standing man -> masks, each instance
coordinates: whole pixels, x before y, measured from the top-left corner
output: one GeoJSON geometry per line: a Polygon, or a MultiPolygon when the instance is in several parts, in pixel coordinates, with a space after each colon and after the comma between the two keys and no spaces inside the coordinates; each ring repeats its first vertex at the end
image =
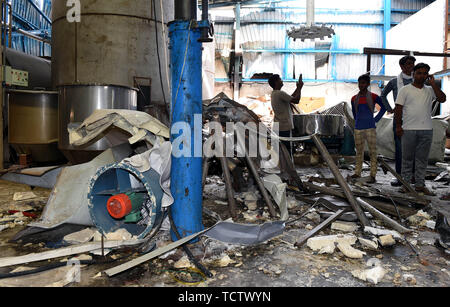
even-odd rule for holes
{"type": "Polygon", "coordinates": [[[428,157],[431,147],[433,135],[432,118],[431,120],[432,104],[435,98],[440,103],[446,102],[446,96],[437,86],[433,75],[429,75],[430,66],[424,63],[419,63],[413,69],[413,82],[400,90],[397,97],[394,118],[396,125],[396,130],[397,136],[402,138],[402,178],[410,184],[413,174],[415,178],[415,190],[426,195],[435,195],[425,187],[425,177],[428,161],[428,157]],[[431,86],[426,86],[425,83],[428,80],[431,86]],[[413,163],[415,163],[415,167],[413,169],[413,163]]]}
{"type": "MultiPolygon", "coordinates": [[[[279,137],[291,137],[293,128],[294,130],[292,107],[292,103],[294,105],[299,103],[301,96],[301,91],[304,84],[302,80],[302,74],[300,76],[296,89],[292,95],[290,95],[280,89],[284,86],[283,82],[278,74],[274,74],[269,78],[268,82],[273,90],[271,96],[271,102],[272,108],[274,112],[274,122],[279,122],[279,137]]],[[[288,141],[282,141],[288,150],[288,152],[291,152],[291,143],[288,141]]]]}
{"type": "Polygon", "coordinates": [[[358,80],[359,93],[351,99],[352,110],[355,121],[355,127],[354,132],[356,152],[356,162],[355,173],[350,177],[357,178],[361,177],[362,167],[364,156],[365,144],[367,140],[370,154],[370,178],[368,183],[376,183],[377,163],[376,128],[376,124],[382,117],[386,111],[386,110],[379,96],[367,90],[370,84],[370,76],[366,74],[359,77],[358,80]],[[380,110],[374,119],[375,105],[376,104],[380,105],[380,110]]]}
{"type": "MultiPolygon", "coordinates": [[[[401,88],[413,82],[412,73],[416,59],[412,56],[405,56],[400,59],[399,64],[402,71],[399,76],[389,81],[389,82],[383,90],[380,96],[385,107],[388,112],[392,113],[394,112],[389,103],[387,99],[388,94],[392,91],[393,93],[394,103],[397,99],[398,93],[401,88]]],[[[396,123],[394,119],[393,124],[393,128],[395,147],[395,169],[398,174],[401,174],[402,157],[401,144],[401,139],[396,134],[396,123]]],[[[391,186],[401,186],[401,184],[395,177],[391,182],[391,186]]]]}

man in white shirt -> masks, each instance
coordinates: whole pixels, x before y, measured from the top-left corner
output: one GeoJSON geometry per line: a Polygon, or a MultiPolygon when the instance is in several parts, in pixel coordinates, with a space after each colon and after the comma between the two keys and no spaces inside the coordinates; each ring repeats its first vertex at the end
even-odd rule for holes
{"type": "Polygon", "coordinates": [[[413,70],[413,82],[401,88],[397,97],[394,118],[396,125],[396,130],[397,136],[402,138],[402,177],[406,182],[410,183],[414,171],[415,183],[415,188],[417,192],[427,195],[435,195],[425,187],[425,177],[428,161],[428,157],[431,147],[433,135],[432,119],[431,118],[432,104],[435,98],[440,103],[446,102],[446,96],[437,86],[433,75],[429,75],[430,66],[424,63],[418,63],[413,70]],[[426,86],[425,83],[428,80],[431,86],[426,86]],[[413,171],[413,164],[415,160],[415,168],[413,171]]]}

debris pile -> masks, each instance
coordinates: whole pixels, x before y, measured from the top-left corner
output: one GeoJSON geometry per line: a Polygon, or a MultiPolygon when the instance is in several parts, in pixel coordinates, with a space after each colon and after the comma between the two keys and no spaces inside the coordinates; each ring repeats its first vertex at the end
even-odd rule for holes
{"type": "MultiPolygon", "coordinates": [[[[349,163],[331,156],[320,135],[315,134],[305,138],[313,144],[321,171],[296,168],[285,146],[281,144],[276,165],[271,164],[262,150],[258,150],[255,157],[249,155],[249,138],[246,134],[243,141],[232,142],[232,148],[212,146],[213,155],[203,159],[203,179],[205,229],[174,242],[170,238],[171,221],[169,211],[164,206],[150,233],[139,237],[129,225],[123,224],[106,232],[92,224],[79,224],[85,228],[60,235],[57,247],[20,256],[0,258],[0,267],[15,267],[8,272],[12,276],[19,265],[49,260],[70,262],[75,255],[84,255],[80,263],[108,265],[92,278],[105,279],[154,260],[151,270],[160,270],[161,275],[168,276],[178,283],[193,285],[208,279],[223,280],[231,275],[223,273],[225,269],[241,270],[247,261],[263,254],[272,255],[280,245],[289,247],[289,257],[309,257],[349,264],[352,268],[347,272],[351,279],[376,285],[387,281],[390,272],[389,265],[381,262],[384,252],[390,252],[400,245],[410,248],[422,265],[426,262],[419,247],[421,243],[418,232],[426,231],[439,236],[437,242],[447,254],[450,246],[450,228],[446,217],[429,208],[432,198],[417,194],[407,183],[402,182],[408,194],[367,184],[363,178],[356,180],[346,177],[349,163]],[[198,243],[192,243],[193,249],[188,249],[186,243],[198,239],[198,243]],[[225,150],[233,152],[234,156],[223,156],[225,150]],[[119,263],[115,262],[119,257],[126,260],[119,263]]],[[[128,146],[116,147],[105,152],[88,164],[68,167],[63,170],[43,212],[39,231],[36,222],[21,235],[25,237],[34,231],[46,232],[41,228],[45,221],[50,229],[88,217],[87,182],[71,190],[63,187],[72,180],[94,176],[96,170],[110,164],[129,159],[136,162],[134,158],[161,145],[159,142],[168,137],[168,129],[147,116],[136,122],[129,120],[133,113],[124,112],[98,113],[72,132],[73,141],[81,144],[114,126],[131,134],[130,143],[137,142],[139,148],[128,146]],[[56,205],[64,206],[64,201],[70,210],[56,217],[51,215],[56,205]]],[[[266,119],[272,114],[263,112],[267,106],[267,99],[253,97],[241,105],[222,94],[204,104],[203,137],[205,141],[213,133],[210,124],[215,122],[227,147],[227,123],[256,123],[257,131],[273,137],[262,146],[266,151],[272,153],[274,138],[266,119]]],[[[275,279],[286,273],[285,264],[262,261],[251,267],[254,272],[275,279]]],[[[0,229],[10,223],[29,223],[22,214],[36,208],[22,207],[13,214],[0,216],[0,229]]],[[[420,281],[417,276],[409,273],[396,273],[392,279],[395,284],[417,285],[420,281]]],[[[32,190],[13,196],[15,202],[28,202],[33,200],[32,190]]],[[[380,155],[380,168],[402,180],[380,155]]],[[[436,177],[443,182],[449,176],[440,172],[436,177]]],[[[321,270],[319,275],[329,280],[331,275],[321,270]]],[[[21,277],[32,274],[34,269],[29,267],[21,277]]],[[[109,195],[109,190],[105,189],[97,193],[109,195]]]]}

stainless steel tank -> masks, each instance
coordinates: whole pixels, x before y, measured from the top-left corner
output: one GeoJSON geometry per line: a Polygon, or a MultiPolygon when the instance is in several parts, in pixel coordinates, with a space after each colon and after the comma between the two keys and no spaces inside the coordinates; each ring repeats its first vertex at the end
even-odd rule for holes
{"type": "Polygon", "coordinates": [[[59,92],[60,126],[59,147],[72,162],[85,162],[109,147],[107,141],[103,140],[84,148],[73,148],[68,142],[67,126],[79,124],[96,109],[135,109],[137,104],[135,79],[146,78],[151,79],[151,101],[156,104],[163,104],[164,98],[169,101],[170,94],[165,61],[167,35],[168,31],[165,24],[173,19],[173,0],[162,0],[164,13],[162,18],[160,2],[155,0],[156,15],[153,9],[151,0],[82,0],[80,22],[69,22],[66,17],[70,7],[66,7],[66,1],[52,1],[52,83],[59,92]],[[82,157],[80,150],[93,153],[82,157]],[[163,76],[158,75],[161,67],[163,76]],[[156,32],[158,36],[158,44],[156,44],[156,32]],[[166,32],[163,36],[163,25],[166,32]],[[75,159],[77,155],[81,159],[75,159]]]}
{"type": "Polygon", "coordinates": [[[343,116],[339,115],[310,114],[297,114],[293,116],[295,132],[294,131],[295,136],[304,136],[308,135],[317,134],[321,136],[332,137],[344,137],[344,120],[343,116]]]}
{"type": "Polygon", "coordinates": [[[44,163],[51,162],[63,161],[64,157],[57,148],[58,136],[58,93],[49,91],[14,90],[7,90],[8,112],[8,141],[18,154],[27,154],[31,155],[33,162],[40,162],[44,163]]]}

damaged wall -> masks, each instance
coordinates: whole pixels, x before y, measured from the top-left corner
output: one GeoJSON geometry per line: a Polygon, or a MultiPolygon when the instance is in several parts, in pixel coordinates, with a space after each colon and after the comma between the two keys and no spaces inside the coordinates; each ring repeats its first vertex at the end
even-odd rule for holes
{"type": "MultiPolygon", "coordinates": [[[[387,37],[386,48],[391,49],[409,50],[413,51],[442,53],[444,49],[445,33],[445,14],[446,0],[437,0],[387,32],[387,37]]],[[[423,62],[429,64],[431,68],[431,72],[441,71],[444,67],[444,57],[416,57],[416,63],[423,62]]],[[[398,75],[400,70],[398,62],[401,56],[386,56],[386,75],[398,75]]]]}

